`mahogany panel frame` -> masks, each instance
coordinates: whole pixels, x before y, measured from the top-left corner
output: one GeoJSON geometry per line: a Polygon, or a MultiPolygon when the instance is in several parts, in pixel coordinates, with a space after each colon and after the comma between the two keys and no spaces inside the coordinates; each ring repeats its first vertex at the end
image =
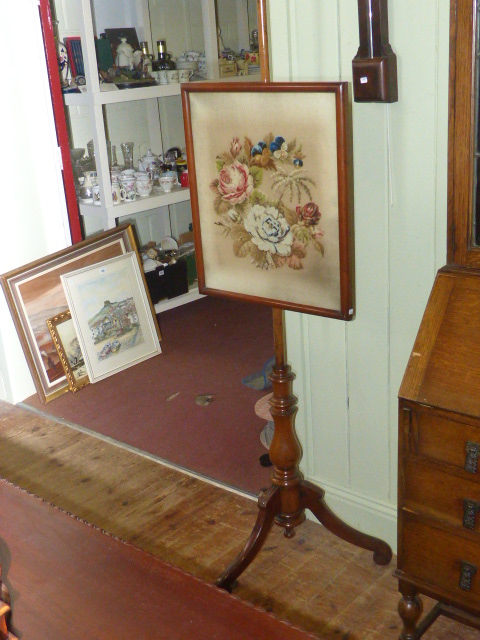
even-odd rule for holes
{"type": "Polygon", "coordinates": [[[451,0],[450,9],[450,49],[449,94],[448,173],[448,217],[447,264],[480,268],[480,247],[474,245],[473,230],[473,206],[475,134],[475,43],[476,21],[475,4],[473,0],[451,0]]]}
{"type": "MultiPolygon", "coordinates": [[[[188,83],[182,86],[182,101],[185,127],[193,224],[195,239],[199,289],[201,293],[269,305],[276,308],[347,320],[353,318],[353,206],[352,149],[348,86],[346,82],[309,83],[305,82],[246,82],[226,83],[188,83]],[[236,237],[231,240],[232,250],[229,258],[214,251],[210,228],[222,223],[222,216],[242,212],[243,221],[233,229],[236,235],[246,218],[245,203],[254,207],[259,179],[252,173],[258,169],[266,174],[279,159],[269,147],[274,134],[267,134],[267,144],[260,154],[264,156],[265,164],[256,161],[252,155],[256,137],[266,134],[272,127],[273,107],[289,94],[297,106],[294,122],[310,122],[312,140],[281,140],[282,148],[289,156],[289,165],[284,174],[307,176],[307,190],[295,183],[290,193],[289,214],[282,210],[274,224],[288,222],[293,233],[295,243],[304,237],[307,244],[301,243],[296,267],[289,260],[295,260],[294,247],[288,256],[266,250],[259,252],[260,240],[253,247],[251,238],[258,240],[255,235],[244,230],[239,249],[236,237]],[[321,128],[335,139],[335,154],[323,156],[322,161],[336,163],[333,189],[336,199],[335,245],[327,259],[338,249],[337,263],[328,263],[331,279],[322,278],[320,257],[314,267],[310,265],[309,280],[304,275],[302,259],[307,252],[323,254],[324,247],[319,236],[311,242],[312,229],[327,218],[316,214],[314,198],[322,197],[322,180],[328,181],[316,165],[308,167],[308,173],[302,169],[304,149],[321,144],[321,128]],[[238,163],[247,168],[254,183],[245,194],[222,197],[212,185],[219,182],[222,164],[228,169],[238,163]],[[324,118],[321,103],[313,116],[301,108],[308,94],[313,94],[320,101],[334,97],[334,116],[324,118]],[[286,271],[290,275],[286,261],[298,277],[298,289],[291,283],[289,289],[278,286],[286,271]],[[219,102],[228,102],[228,125],[212,106],[219,102]],[[271,104],[272,110],[252,109],[247,123],[245,105],[271,104]],[[313,281],[321,298],[318,305],[305,290],[313,281]],[[300,210],[313,204],[313,218],[303,218],[300,210]],[[240,150],[228,151],[228,146],[238,135],[240,150]],[[246,259],[244,249],[249,241],[251,250],[246,259]],[[260,254],[265,261],[256,260],[257,269],[252,263],[260,254]],[[268,285],[260,282],[267,271],[268,285]],[[327,289],[332,279],[337,290],[327,289]],[[224,147],[217,139],[223,133],[224,147]],[[292,164],[296,154],[300,164],[292,164]],[[207,241],[206,221],[210,222],[207,241]],[[211,274],[215,274],[216,283],[212,284],[211,274]],[[300,226],[300,232],[296,235],[294,228],[300,226]],[[240,267],[240,254],[245,258],[240,267]],[[300,203],[300,191],[303,196],[301,208],[300,203]]],[[[296,133],[283,108],[284,129],[296,133]]],[[[270,199],[266,198],[265,209],[272,206],[273,194],[270,199]]],[[[225,233],[233,237],[232,229],[224,227],[225,233]]]]}

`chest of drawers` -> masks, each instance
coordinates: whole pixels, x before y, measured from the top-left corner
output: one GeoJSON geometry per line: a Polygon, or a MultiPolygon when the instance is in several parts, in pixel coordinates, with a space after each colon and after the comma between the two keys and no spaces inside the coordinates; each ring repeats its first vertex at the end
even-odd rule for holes
{"type": "Polygon", "coordinates": [[[402,597],[398,608],[403,621],[402,640],[417,640],[442,613],[480,629],[480,277],[478,273],[464,269],[444,268],[438,274],[412,351],[399,394],[399,477],[398,518],[398,567],[396,572],[402,597]],[[434,598],[438,604],[422,619],[421,594],[434,598]]]}

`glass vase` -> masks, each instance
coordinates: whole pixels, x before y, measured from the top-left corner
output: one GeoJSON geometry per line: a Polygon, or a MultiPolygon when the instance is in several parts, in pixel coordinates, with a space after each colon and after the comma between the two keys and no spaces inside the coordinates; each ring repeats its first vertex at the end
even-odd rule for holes
{"type": "Polygon", "coordinates": [[[120,144],[124,159],[124,169],[133,169],[133,152],[134,142],[124,142],[120,144]]]}

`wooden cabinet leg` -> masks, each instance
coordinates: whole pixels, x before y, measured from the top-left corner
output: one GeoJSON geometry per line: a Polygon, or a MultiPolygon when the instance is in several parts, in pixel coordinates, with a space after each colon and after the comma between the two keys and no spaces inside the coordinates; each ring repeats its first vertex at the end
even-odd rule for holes
{"type": "Polygon", "coordinates": [[[418,597],[416,589],[411,585],[400,582],[399,588],[402,595],[398,605],[398,610],[404,625],[399,640],[417,640],[417,625],[423,610],[423,604],[420,598],[418,597]]]}

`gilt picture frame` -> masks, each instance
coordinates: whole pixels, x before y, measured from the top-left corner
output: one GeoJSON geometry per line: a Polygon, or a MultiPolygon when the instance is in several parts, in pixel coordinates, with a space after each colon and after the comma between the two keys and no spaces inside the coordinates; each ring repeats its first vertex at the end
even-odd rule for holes
{"type": "Polygon", "coordinates": [[[0,281],[38,396],[42,402],[48,402],[69,390],[67,379],[47,325],[47,320],[67,310],[68,305],[60,278],[62,274],[132,251],[138,251],[133,228],[130,224],[126,224],[96,235],[88,239],[13,270],[0,276],[0,281]]]}
{"type": "Polygon", "coordinates": [[[90,382],[94,383],[161,353],[160,343],[156,328],[156,321],[151,309],[144,279],[135,252],[131,252],[62,275],[61,279],[90,382]]]}
{"type": "Polygon", "coordinates": [[[353,186],[351,154],[352,150],[348,85],[344,82],[318,83],[278,83],[236,82],[232,83],[186,83],[181,88],[185,127],[192,213],[200,293],[233,298],[280,308],[347,320],[353,318],[353,186]]]}
{"type": "Polygon", "coordinates": [[[73,322],[69,309],[47,320],[47,325],[65,373],[70,391],[76,392],[86,386],[90,381],[85,367],[85,363],[73,322]]]}

